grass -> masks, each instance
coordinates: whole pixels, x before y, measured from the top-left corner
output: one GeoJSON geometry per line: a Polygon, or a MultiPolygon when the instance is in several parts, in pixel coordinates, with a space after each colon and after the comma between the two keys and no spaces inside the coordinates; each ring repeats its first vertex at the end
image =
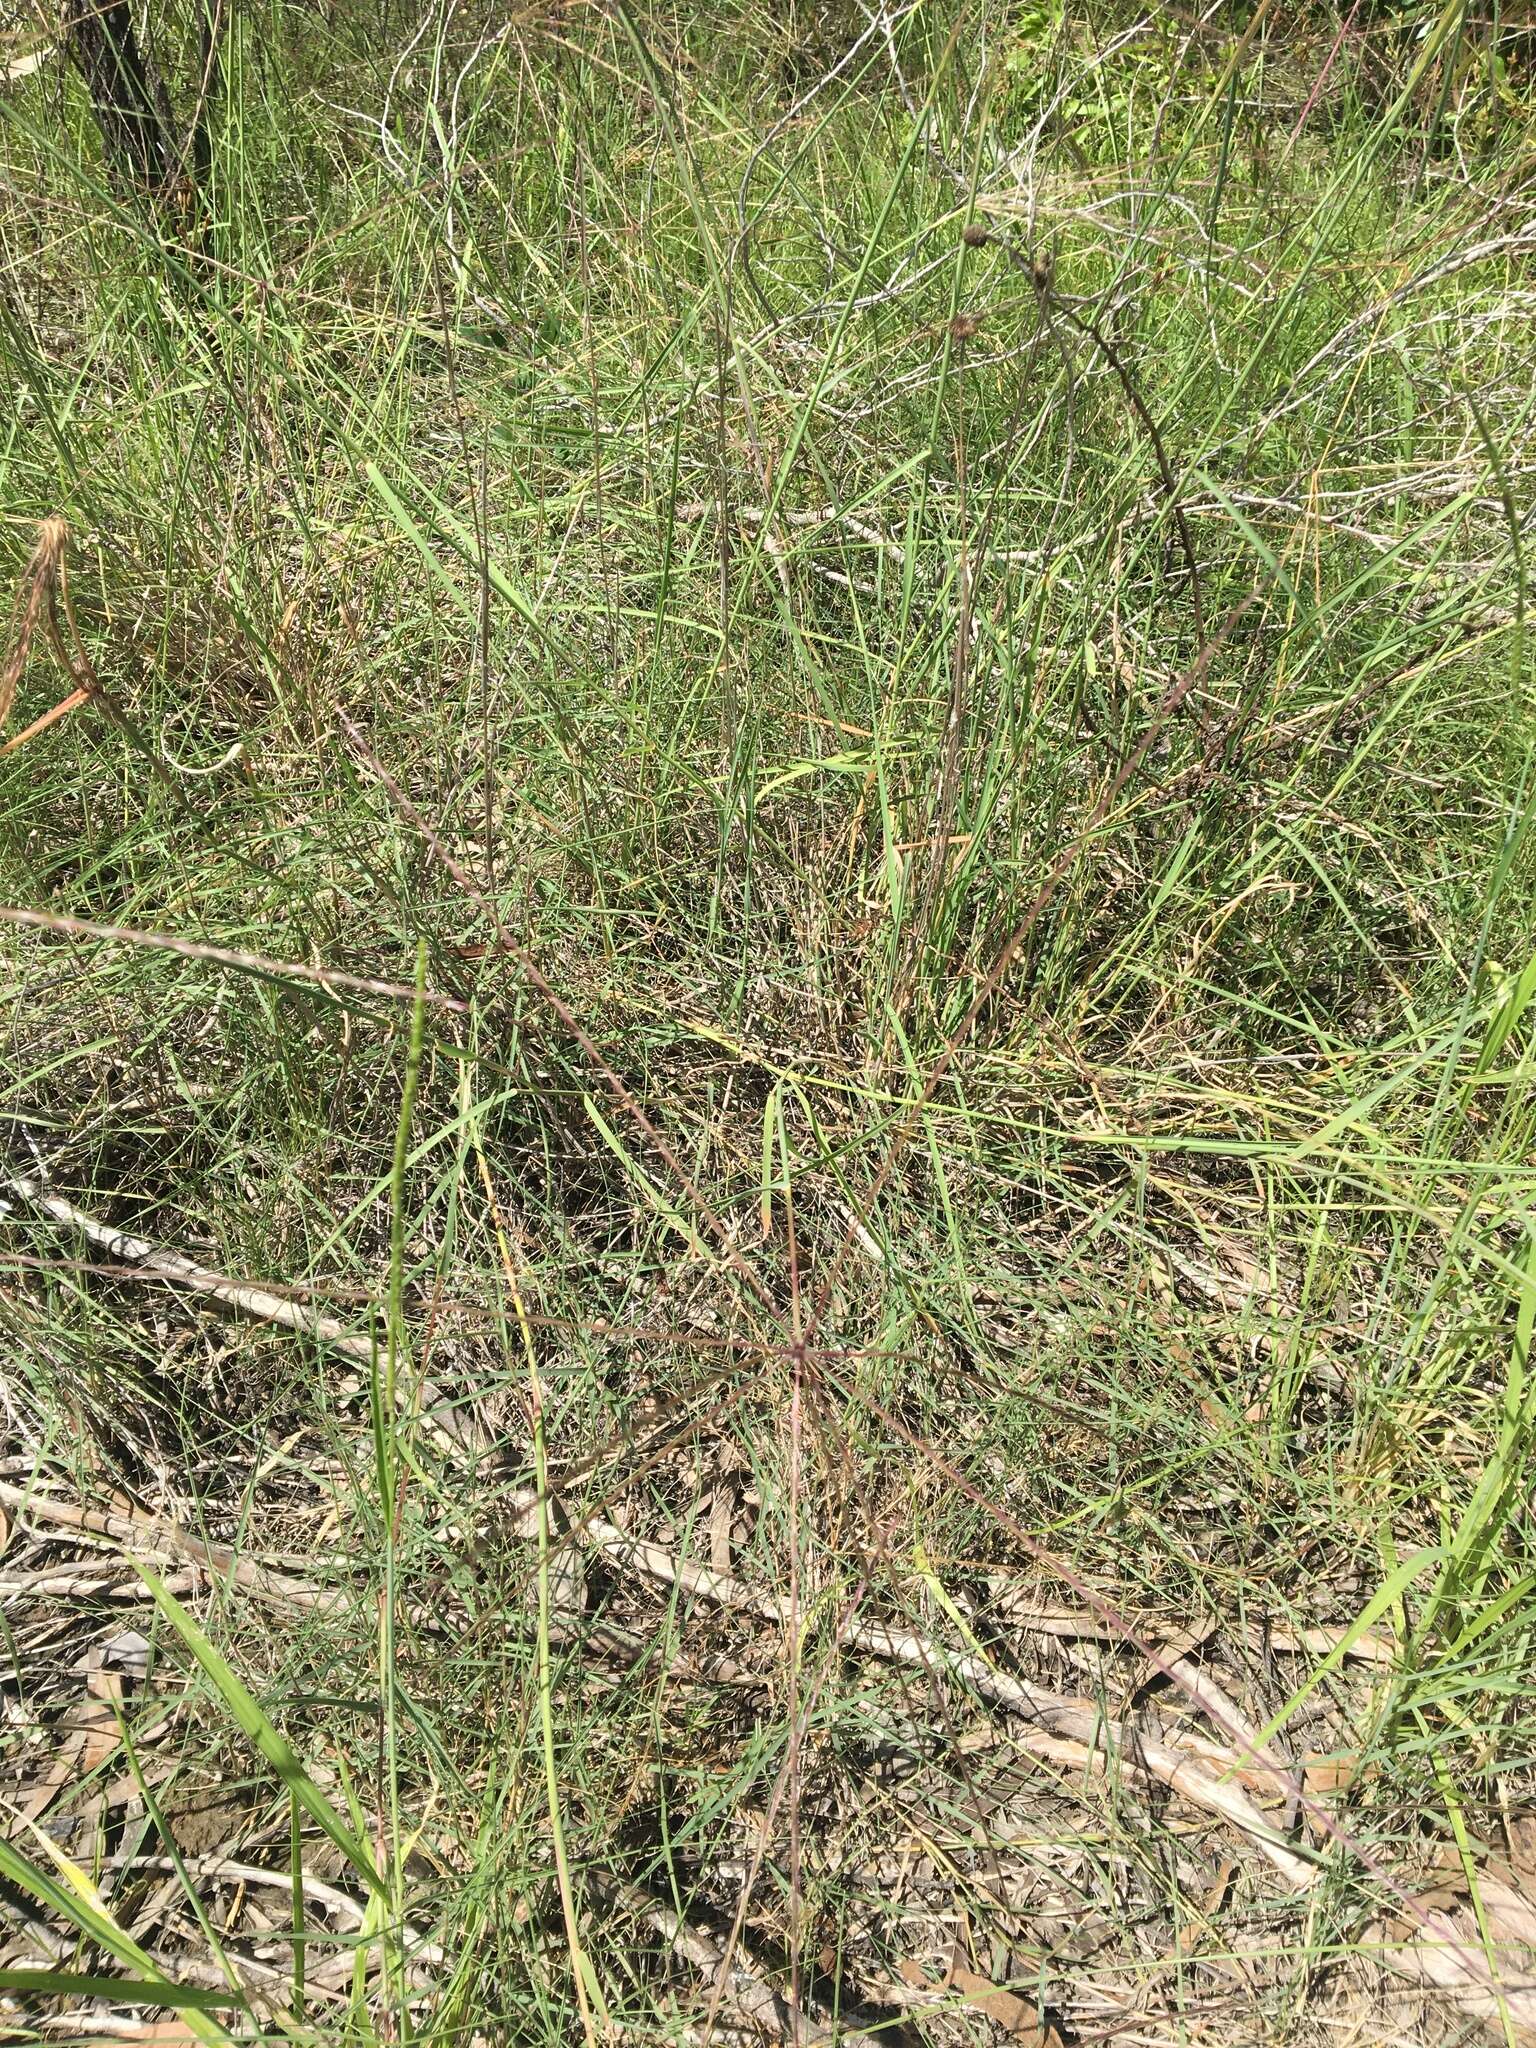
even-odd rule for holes
{"type": "MultiPolygon", "coordinates": [[[[929,2041],[1447,2039],[1536,2025],[1511,1942],[1536,1886],[1532,1761],[1533,745],[1527,581],[1532,467],[1530,39],[1515,18],[1475,8],[707,10],[303,9],[232,9],[197,233],[113,189],[80,82],[55,59],[3,85],[0,346],[17,403],[0,454],[17,689],[8,741],[82,685],[86,700],[0,756],[0,904],[178,941],[179,950],[7,923],[4,1103],[6,2027],[13,2037],[463,2042],[906,2030],[929,2041]],[[337,1320],[352,1353],[149,1274],[120,1231],[337,1320]],[[1242,1791],[1310,1880],[1150,1769],[1139,1739],[1242,1791]],[[31,565],[42,520],[63,519],[65,588],[31,565]],[[1035,1720],[1006,1707],[1019,1681],[1077,1705],[1035,1720]],[[94,1242],[44,1211],[23,1179],[102,1224],[94,1242]]],[[[185,105],[194,23],[156,7],[163,61],[185,105]]]]}

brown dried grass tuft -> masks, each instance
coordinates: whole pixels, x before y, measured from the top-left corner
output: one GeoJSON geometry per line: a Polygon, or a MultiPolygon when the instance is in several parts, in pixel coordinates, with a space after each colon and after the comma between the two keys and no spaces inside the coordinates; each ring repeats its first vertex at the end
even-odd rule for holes
{"type": "Polygon", "coordinates": [[[57,646],[58,638],[56,599],[64,575],[68,528],[61,518],[46,518],[40,523],[37,541],[17,591],[12,610],[8,649],[0,675],[0,730],[4,725],[14,705],[19,683],[40,622],[52,628],[49,637],[57,646]]]}
{"type": "Polygon", "coordinates": [[[18,684],[39,627],[73,687],[66,695],[0,747],[0,756],[11,753],[83,704],[94,701],[130,740],[144,752],[155,775],[165,781],[166,769],[101,680],[78,628],[69,591],[67,560],[69,529],[63,518],[50,517],[40,521],[37,541],[13,603],[11,643],[0,677],[0,729],[13,706],[18,684]],[[61,610],[69,639],[60,623],[61,610]]]}

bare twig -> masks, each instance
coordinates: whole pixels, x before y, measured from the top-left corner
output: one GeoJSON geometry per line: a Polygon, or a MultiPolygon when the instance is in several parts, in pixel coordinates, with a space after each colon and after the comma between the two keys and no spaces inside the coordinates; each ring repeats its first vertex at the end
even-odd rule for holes
{"type": "MultiPolygon", "coordinates": [[[[272,1570],[229,1546],[205,1541],[158,1517],[95,1509],[59,1499],[37,1489],[0,1481],[0,1505],[31,1520],[76,1530],[115,1543],[125,1555],[149,1562],[168,1560],[194,1564],[220,1580],[233,1583],[256,1596],[284,1606],[322,1612],[345,1607],[346,1596],[272,1570]]],[[[39,1581],[30,1588],[33,1594],[57,1594],[59,1590],[39,1581]]]]}
{"type": "MultiPolygon", "coordinates": [[[[114,1259],[140,1272],[203,1295],[243,1314],[290,1329],[370,1372],[375,1359],[372,1337],[350,1331],[338,1320],[264,1288],[208,1269],[183,1255],[123,1232],[90,1216],[31,1176],[19,1175],[0,1179],[0,1211],[8,1206],[5,1196],[23,1202],[60,1225],[74,1230],[114,1259]]],[[[416,1386],[426,1422],[445,1443],[458,1447],[462,1432],[439,1388],[427,1379],[416,1386]]],[[[360,1378],[345,1381],[340,1391],[349,1398],[359,1393],[360,1378]]],[[[398,1394],[403,1405],[411,1400],[412,1391],[402,1384],[398,1394]]]]}
{"type": "MultiPolygon", "coordinates": [[[[978,1654],[951,1652],[928,1634],[849,1619],[841,1629],[842,1642],[883,1660],[962,1679],[996,1704],[1041,1726],[1048,1734],[1083,1745],[1088,1752],[1105,1752],[1116,1741],[1097,1705],[1052,1693],[1009,1675],[978,1654]]],[[[1118,1741],[1121,1769],[1140,1779],[1154,1779],[1220,1816],[1249,1836],[1296,1889],[1304,1889],[1315,1877],[1315,1866],[1289,1848],[1230,1775],[1221,1776],[1187,1753],[1124,1731],[1118,1741]]],[[[660,1546],[635,1538],[599,1517],[575,1525],[613,1563],[724,1606],[788,1625],[789,1603],[734,1578],[679,1559],[660,1546]]],[[[520,1500],[525,1522],[535,1510],[531,1496],[520,1500]]]]}
{"type": "MultiPolygon", "coordinates": [[[[272,959],[255,953],[192,941],[171,934],[146,932],[49,913],[7,907],[0,909],[0,921],[71,936],[164,951],[266,978],[301,980],[331,990],[337,988],[390,1000],[415,1001],[417,992],[412,986],[348,974],[340,970],[272,959]]],[[[469,1009],[465,1002],[440,992],[425,990],[424,1001],[461,1013],[469,1009]]]]}
{"type": "Polygon", "coordinates": [[[608,1897],[653,1927],[681,1956],[724,1991],[722,2001],[740,2017],[765,2032],[803,2048],[815,2048],[836,2038],[833,2028],[808,2018],[800,2006],[787,1994],[775,1988],[760,1969],[738,1949],[733,1954],[670,1906],[634,1888],[593,1872],[588,1875],[608,1897]]]}
{"type": "Polygon", "coordinates": [[[11,1176],[0,1182],[0,1189],[67,1228],[73,1229],[114,1258],[151,1275],[187,1288],[254,1317],[295,1331],[365,1367],[372,1364],[373,1348],[370,1338],[347,1331],[340,1322],[264,1289],[213,1271],[180,1254],[154,1245],[94,1219],[29,1176],[11,1176]]]}
{"type": "MultiPolygon", "coordinates": [[[[214,1854],[181,1858],[180,1865],[168,1857],[146,1857],[135,1859],[133,1870],[179,1874],[180,1867],[208,1880],[234,1885],[291,1893],[296,1875],[290,1865],[276,1870],[214,1854]]],[[[296,1874],[306,1901],[325,1908],[351,1932],[361,1928],[368,1916],[364,1904],[345,1891],[302,1868],[296,1874]]],[[[417,1966],[439,1966],[447,1959],[447,1952],[406,1921],[401,1929],[408,1947],[408,1962],[417,1966]]],[[[311,1933],[305,1939],[314,1940],[324,1938],[311,1933]]]]}
{"type": "MultiPolygon", "coordinates": [[[[1322,1657],[1337,1652],[1344,1659],[1391,1668],[1399,1655],[1392,1643],[1373,1631],[1353,1633],[1341,1627],[1294,1629],[1266,1622],[1253,1624],[1244,1632],[1251,1646],[1285,1654],[1322,1657]]],[[[1123,1634],[1093,1612],[1062,1605],[1042,1606],[1033,1594],[1003,1591],[994,1598],[994,1610],[1024,1632],[1070,1640],[1123,1642],[1123,1634]]]]}

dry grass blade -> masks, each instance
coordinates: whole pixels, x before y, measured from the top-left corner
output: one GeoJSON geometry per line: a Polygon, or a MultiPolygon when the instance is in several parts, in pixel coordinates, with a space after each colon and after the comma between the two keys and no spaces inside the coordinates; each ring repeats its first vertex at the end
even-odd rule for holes
{"type": "Polygon", "coordinates": [[[77,687],[36,718],[0,747],[0,756],[12,753],[38,736],[88,700],[90,692],[77,687]]]}

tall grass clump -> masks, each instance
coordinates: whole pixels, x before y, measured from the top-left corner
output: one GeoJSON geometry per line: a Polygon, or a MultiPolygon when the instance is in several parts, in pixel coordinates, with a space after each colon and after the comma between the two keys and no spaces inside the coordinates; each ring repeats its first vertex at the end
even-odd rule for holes
{"type": "Polygon", "coordinates": [[[154,3],[132,22],[177,172],[147,189],[52,18],[4,32],[0,209],[0,568],[14,599],[0,673],[0,942],[10,1024],[0,1148],[5,2025],[15,2037],[225,2041],[981,2040],[1504,2039],[1536,2029],[1536,1789],[1531,1778],[1536,734],[1527,589],[1533,493],[1531,34],[1509,7],[1398,5],[554,8],[154,3]]]}

